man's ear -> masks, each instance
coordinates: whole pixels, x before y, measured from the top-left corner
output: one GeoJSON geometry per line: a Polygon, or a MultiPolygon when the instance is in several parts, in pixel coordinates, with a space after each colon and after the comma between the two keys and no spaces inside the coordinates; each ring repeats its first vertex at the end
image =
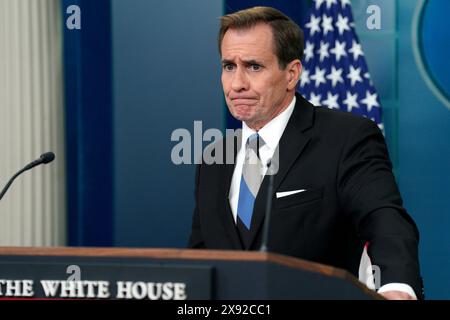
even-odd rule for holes
{"type": "Polygon", "coordinates": [[[288,84],[287,88],[289,91],[295,89],[300,78],[302,67],[301,61],[297,59],[296,59],[292,61],[286,66],[288,73],[288,84]]]}

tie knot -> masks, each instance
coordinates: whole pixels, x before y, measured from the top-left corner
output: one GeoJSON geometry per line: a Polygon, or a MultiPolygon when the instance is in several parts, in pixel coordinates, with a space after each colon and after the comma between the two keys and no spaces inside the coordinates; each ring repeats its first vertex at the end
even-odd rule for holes
{"type": "Polygon", "coordinates": [[[251,149],[257,154],[259,154],[259,148],[261,148],[265,144],[264,140],[260,137],[258,133],[253,133],[248,139],[246,145],[247,149],[251,149]]]}

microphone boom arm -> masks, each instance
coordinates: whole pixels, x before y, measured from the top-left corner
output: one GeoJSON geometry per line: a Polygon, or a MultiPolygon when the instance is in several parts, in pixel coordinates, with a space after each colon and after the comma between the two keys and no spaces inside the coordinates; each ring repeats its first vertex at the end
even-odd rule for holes
{"type": "Polygon", "coordinates": [[[25,168],[23,168],[12,177],[6,185],[2,191],[0,195],[0,200],[2,199],[5,194],[8,190],[11,185],[18,176],[29,169],[25,168]]]}
{"type": "Polygon", "coordinates": [[[16,173],[8,182],[1,192],[0,195],[0,200],[1,200],[11,185],[18,176],[24,172],[31,169],[36,166],[40,165],[41,164],[46,164],[51,162],[54,160],[55,156],[53,152],[47,152],[43,154],[42,154],[39,159],[35,160],[16,173]]]}

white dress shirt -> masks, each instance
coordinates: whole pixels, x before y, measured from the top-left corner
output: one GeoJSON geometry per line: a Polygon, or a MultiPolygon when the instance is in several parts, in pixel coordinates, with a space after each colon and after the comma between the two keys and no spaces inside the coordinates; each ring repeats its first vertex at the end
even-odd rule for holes
{"type": "MultiPolygon", "coordinates": [[[[264,167],[262,169],[263,176],[267,170],[266,164],[270,161],[272,157],[290,118],[294,110],[296,99],[295,95],[293,99],[287,108],[273,119],[257,132],[247,126],[245,122],[242,123],[242,134],[241,147],[238,152],[236,158],[236,163],[229,192],[229,200],[234,220],[236,224],[240,184],[245,154],[245,148],[247,140],[253,133],[258,133],[265,143],[259,150],[260,159],[264,167]]],[[[414,290],[408,284],[400,283],[389,283],[382,286],[378,289],[378,293],[393,290],[401,291],[407,293],[417,299],[414,290]]]]}
{"type": "MultiPolygon", "coordinates": [[[[294,98],[286,109],[273,119],[257,132],[265,143],[259,150],[260,159],[264,167],[262,169],[263,176],[267,170],[267,164],[271,159],[293,111],[295,106],[296,99],[294,95],[294,98]]],[[[241,147],[237,154],[235,167],[229,192],[229,198],[231,209],[235,223],[237,220],[237,213],[239,194],[240,185],[245,154],[245,148],[248,138],[252,135],[256,133],[256,131],[250,128],[243,121],[242,130],[241,147]]]]}

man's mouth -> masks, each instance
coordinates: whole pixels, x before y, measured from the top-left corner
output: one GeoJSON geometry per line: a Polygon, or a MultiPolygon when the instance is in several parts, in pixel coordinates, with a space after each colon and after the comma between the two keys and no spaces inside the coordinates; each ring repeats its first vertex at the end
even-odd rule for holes
{"type": "Polygon", "coordinates": [[[255,105],[257,102],[257,100],[253,98],[232,98],[231,100],[234,106],[248,106],[255,105]]]}

